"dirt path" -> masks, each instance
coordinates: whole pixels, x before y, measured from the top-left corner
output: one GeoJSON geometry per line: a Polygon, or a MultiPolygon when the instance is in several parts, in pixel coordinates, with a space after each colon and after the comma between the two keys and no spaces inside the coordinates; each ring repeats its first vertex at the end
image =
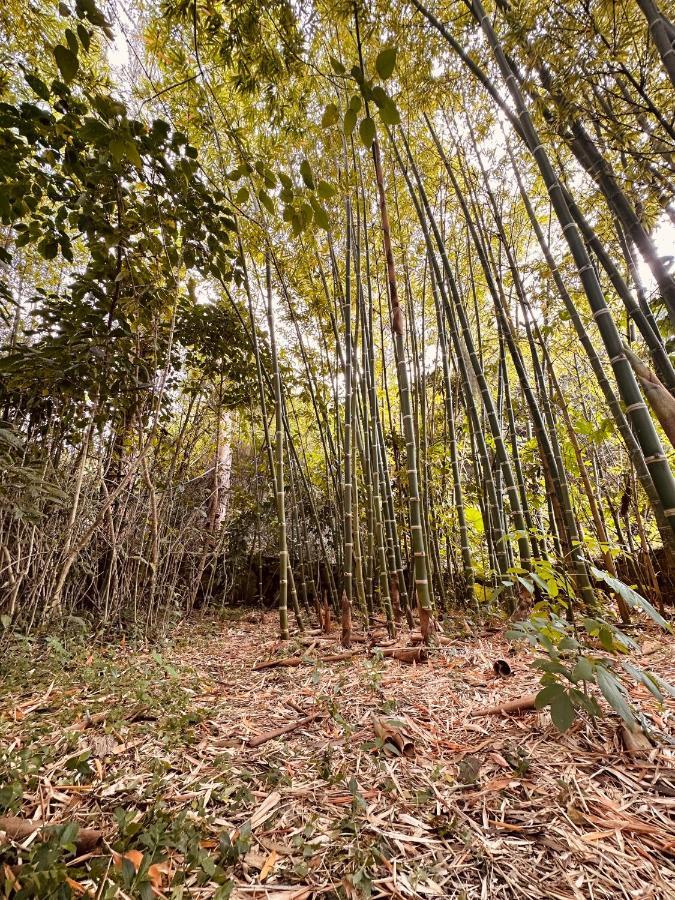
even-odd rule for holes
{"type": "MultiPolygon", "coordinates": [[[[349,660],[253,672],[253,663],[278,655],[333,653],[340,649],[334,641],[277,646],[273,616],[265,622],[193,622],[178,629],[163,649],[50,645],[49,651],[19,651],[5,663],[0,731],[0,803],[10,814],[57,824],[71,821],[103,831],[103,841],[89,852],[68,852],[74,837],[54,832],[45,844],[32,837],[0,846],[0,884],[9,896],[71,896],[266,898],[293,900],[312,897],[577,898],[675,898],[675,781],[672,749],[633,759],[622,748],[615,715],[594,724],[580,720],[563,736],[552,727],[547,711],[530,711],[517,716],[470,717],[475,709],[537,689],[538,675],[527,666],[531,653],[518,646],[514,654],[499,633],[475,634],[433,652],[428,663],[416,665],[358,655],[349,660]],[[295,731],[251,748],[249,739],[320,713],[295,731]],[[506,657],[515,673],[505,679],[494,674],[492,663],[506,657]],[[393,738],[376,734],[375,717],[395,732],[393,738]]],[[[642,633],[642,665],[673,681],[672,640],[642,633]]],[[[662,731],[673,736],[675,704],[659,709],[643,687],[635,685],[635,697],[662,731]]]]}

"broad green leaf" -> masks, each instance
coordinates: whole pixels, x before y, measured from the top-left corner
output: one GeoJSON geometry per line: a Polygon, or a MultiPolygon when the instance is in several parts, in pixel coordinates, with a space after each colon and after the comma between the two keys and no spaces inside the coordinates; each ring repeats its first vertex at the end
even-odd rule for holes
{"type": "Polygon", "coordinates": [[[577,708],[582,708],[594,718],[602,716],[602,711],[595,698],[589,695],[585,694],[581,691],[574,688],[570,688],[569,693],[570,699],[577,708]]]}
{"type": "Polygon", "coordinates": [[[50,260],[54,259],[57,255],[58,251],[58,242],[54,240],[48,234],[38,245],[38,250],[45,259],[50,260]]]}
{"type": "Polygon", "coordinates": [[[530,594],[534,594],[534,587],[533,583],[529,580],[520,575],[516,575],[517,579],[530,594]]]}
{"type": "Polygon", "coordinates": [[[541,659],[534,662],[533,666],[543,671],[549,672],[553,674],[561,674],[569,677],[570,673],[569,670],[556,660],[550,659],[541,659]]]}
{"type": "Polygon", "coordinates": [[[25,72],[24,75],[26,81],[32,89],[41,99],[48,100],[50,95],[49,87],[35,74],[29,72],[25,72]]]}
{"type": "Polygon", "coordinates": [[[535,584],[543,591],[548,594],[549,590],[547,582],[537,573],[532,573],[532,579],[535,584]]]}
{"type": "Polygon", "coordinates": [[[379,85],[377,85],[372,88],[371,95],[372,99],[378,107],[381,110],[390,100],[385,90],[379,85]]]}
{"type": "Polygon", "coordinates": [[[400,124],[401,120],[399,112],[394,102],[391,98],[388,98],[386,103],[379,109],[379,113],[382,120],[386,125],[393,126],[400,124]]]}
{"type": "Polygon", "coordinates": [[[267,192],[262,189],[258,190],[258,197],[261,203],[264,207],[270,214],[274,214],[275,210],[274,202],[267,192]]]}
{"type": "Polygon", "coordinates": [[[328,216],[325,210],[315,197],[311,196],[310,199],[311,206],[314,213],[314,218],[318,226],[324,230],[328,231],[330,227],[328,216]]]}
{"type": "Polygon", "coordinates": [[[77,33],[81,43],[86,52],[90,47],[90,39],[91,39],[89,31],[86,29],[82,23],[77,23],[77,33]]]}
{"type": "Polygon", "coordinates": [[[53,53],[60,72],[65,82],[70,82],[75,76],[79,67],[78,58],[71,50],[63,45],[59,44],[54,47],[53,53]]]}
{"type": "Polygon", "coordinates": [[[311,167],[307,159],[304,159],[300,165],[300,174],[307,188],[312,189],[315,187],[313,175],[311,167]]]}
{"type": "Polygon", "coordinates": [[[81,139],[95,143],[110,140],[110,131],[106,125],[98,119],[91,117],[86,117],[78,133],[81,139]]]}
{"type": "Polygon", "coordinates": [[[563,638],[558,645],[558,650],[573,650],[579,648],[579,642],[573,637],[568,635],[563,638]]]}
{"type": "Polygon", "coordinates": [[[573,724],[576,716],[576,712],[572,703],[567,693],[563,691],[553,698],[550,704],[550,710],[552,721],[559,731],[564,732],[573,724]]]}
{"type": "Polygon", "coordinates": [[[344,119],[344,132],[347,137],[351,135],[356,125],[357,118],[356,113],[352,108],[348,108],[345,114],[344,119]]]}
{"type": "Polygon", "coordinates": [[[125,143],[125,156],[139,171],[142,167],[143,163],[136,144],[133,139],[129,138],[125,143]]]}
{"type": "Polygon", "coordinates": [[[325,180],[322,180],[318,182],[317,191],[318,197],[324,200],[330,199],[336,194],[337,190],[334,186],[325,180]]]}
{"type": "Polygon", "coordinates": [[[626,651],[625,647],[622,648],[620,643],[617,643],[611,629],[605,625],[602,625],[598,631],[598,638],[603,649],[610,653],[614,653],[621,650],[626,651]]]}
{"type": "Polygon", "coordinates": [[[571,677],[574,682],[583,681],[592,681],[594,677],[593,666],[589,659],[583,656],[578,658],[572,670],[571,677]]]}
{"type": "Polygon", "coordinates": [[[373,119],[369,117],[365,117],[361,122],[359,126],[359,134],[362,143],[366,149],[370,149],[375,138],[375,124],[373,119]]]}
{"type": "Polygon", "coordinates": [[[339,112],[337,106],[333,103],[329,103],[326,107],[322,116],[321,125],[324,128],[328,128],[336,124],[339,119],[339,112]]]}
{"type": "Polygon", "coordinates": [[[556,683],[548,685],[538,692],[535,698],[535,708],[541,709],[551,704],[554,699],[564,692],[564,688],[560,683],[556,682],[556,683]]]}
{"type": "Polygon", "coordinates": [[[334,72],[338,75],[343,75],[346,73],[346,69],[344,65],[338,60],[335,57],[331,56],[330,59],[331,66],[334,72]]]}
{"type": "Polygon", "coordinates": [[[607,669],[603,666],[596,666],[596,679],[602,693],[609,704],[628,724],[635,724],[635,718],[625,697],[623,691],[617,678],[607,669]]]}
{"type": "Polygon", "coordinates": [[[393,73],[396,63],[397,52],[395,47],[390,47],[382,50],[377,56],[375,65],[377,73],[382,80],[387,80],[393,73]]]}
{"type": "Polygon", "coordinates": [[[66,29],[65,34],[66,39],[68,47],[75,56],[77,56],[79,49],[79,44],[76,36],[74,32],[70,29],[66,29]]]}

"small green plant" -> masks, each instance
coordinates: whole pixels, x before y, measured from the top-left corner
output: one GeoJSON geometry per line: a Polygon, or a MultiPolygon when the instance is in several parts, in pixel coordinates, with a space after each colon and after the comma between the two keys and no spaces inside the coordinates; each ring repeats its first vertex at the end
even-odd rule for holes
{"type": "MultiPolygon", "coordinates": [[[[540,682],[542,686],[535,699],[536,708],[549,707],[553,723],[562,733],[572,725],[581,710],[594,718],[602,715],[602,709],[590,690],[595,686],[610,706],[631,728],[637,725],[638,715],[629,702],[622,682],[627,676],[641,683],[662,703],[665,693],[675,696],[675,688],[652,674],[642,670],[622,657],[639,648],[636,643],[613,624],[599,617],[584,617],[578,622],[570,622],[560,616],[550,603],[543,602],[535,606],[529,619],[514,626],[507,634],[510,639],[523,640],[544,651],[545,657],[534,660],[532,666],[543,673],[540,682]],[[616,665],[620,659],[623,672],[616,665]]],[[[632,605],[638,605],[647,612],[653,611],[652,618],[667,629],[667,624],[650,604],[621,582],[616,582],[632,594],[632,605]]]]}

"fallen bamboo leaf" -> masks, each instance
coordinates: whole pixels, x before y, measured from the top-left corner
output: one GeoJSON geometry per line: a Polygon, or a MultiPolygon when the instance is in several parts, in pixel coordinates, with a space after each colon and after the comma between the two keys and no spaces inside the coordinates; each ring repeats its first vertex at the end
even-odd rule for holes
{"type": "Polygon", "coordinates": [[[269,854],[260,872],[260,876],[259,877],[261,882],[265,881],[268,876],[272,871],[280,855],[273,849],[269,854]]]}
{"type": "Polygon", "coordinates": [[[6,884],[10,886],[14,891],[18,893],[21,889],[21,884],[16,877],[10,866],[4,863],[3,868],[6,884]]]}
{"type": "Polygon", "coordinates": [[[89,893],[89,889],[85,886],[76,881],[70,877],[66,877],[65,880],[66,884],[68,885],[75,895],[82,896],[89,893]]]}
{"type": "Polygon", "coordinates": [[[154,888],[160,890],[164,885],[166,881],[167,885],[170,880],[171,870],[169,863],[165,861],[161,863],[156,863],[149,866],[148,871],[148,877],[153,887],[154,888]]]}
{"type": "Polygon", "coordinates": [[[586,843],[596,842],[610,837],[614,837],[617,831],[613,830],[607,830],[605,831],[598,831],[586,833],[580,836],[580,840],[586,843]]]}
{"type": "Polygon", "coordinates": [[[267,797],[260,806],[253,814],[250,819],[251,829],[253,830],[258,827],[269,818],[272,811],[278,804],[281,799],[281,794],[277,791],[272,791],[267,797]]]}

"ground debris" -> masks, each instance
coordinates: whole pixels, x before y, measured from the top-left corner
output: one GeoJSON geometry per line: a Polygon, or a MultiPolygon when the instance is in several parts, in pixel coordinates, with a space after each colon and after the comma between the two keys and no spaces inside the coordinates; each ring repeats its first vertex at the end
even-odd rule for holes
{"type": "MultiPolygon", "coordinates": [[[[405,666],[384,654],[342,656],[337,639],[320,641],[322,655],[340,657],[331,663],[251,670],[255,659],[307,656],[301,634],[280,647],[272,615],[265,623],[196,621],[183,624],[161,651],[106,648],[88,667],[75,653],[61,672],[45,669],[44,683],[10,685],[1,708],[11,711],[0,720],[0,777],[10,813],[25,821],[58,825],[71,821],[107,836],[100,848],[62,869],[74,894],[95,896],[103,882],[118,885],[122,896],[140,896],[143,884],[157,896],[168,896],[182,884],[183,896],[251,898],[388,897],[549,898],[613,900],[619,896],[670,899],[675,878],[675,784],[672,747],[662,745],[627,753],[616,716],[592,724],[581,717],[564,736],[553,729],[547,711],[479,718],[533,695],[539,686],[529,650],[517,648],[513,675],[505,679],[493,671],[493,660],[515,655],[500,633],[478,633],[432,648],[425,666],[405,666]]],[[[31,845],[11,859],[11,845],[0,846],[0,863],[18,884],[30,858],[31,845]]],[[[673,736],[673,702],[660,706],[639,695],[662,734],[673,736]]],[[[673,681],[672,653],[649,650],[651,669],[673,681]]],[[[666,649],[671,638],[655,636],[666,649]]]]}

